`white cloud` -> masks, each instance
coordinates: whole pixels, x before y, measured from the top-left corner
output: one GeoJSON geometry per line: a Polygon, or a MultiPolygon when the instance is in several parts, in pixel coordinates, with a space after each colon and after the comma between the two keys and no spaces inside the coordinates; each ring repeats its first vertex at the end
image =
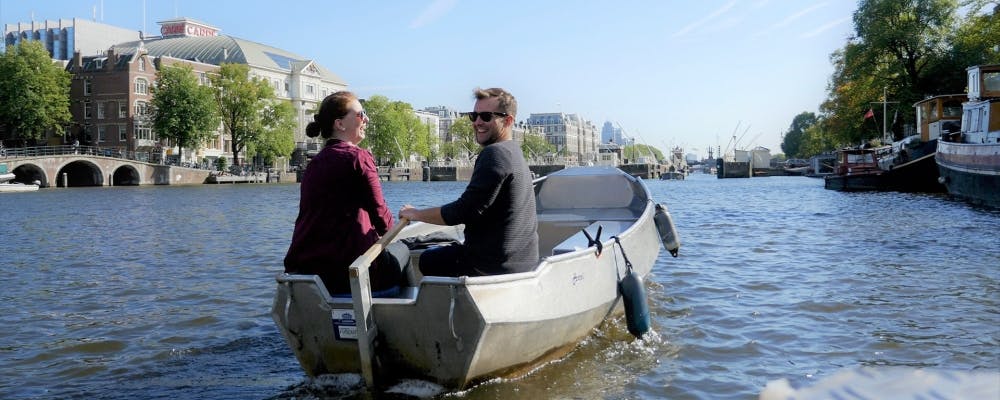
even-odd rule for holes
{"type": "Polygon", "coordinates": [[[674,37],[680,37],[710,22],[716,18],[724,14],[731,9],[736,3],[736,1],[732,1],[718,9],[707,16],[684,27],[670,36],[674,37]]]}
{"type": "Polygon", "coordinates": [[[417,29],[432,23],[444,16],[457,4],[457,0],[435,0],[423,10],[421,14],[411,21],[410,26],[411,29],[417,29]]]}
{"type": "Polygon", "coordinates": [[[849,23],[852,19],[851,17],[843,17],[845,18],[838,19],[824,25],[814,30],[805,33],[800,36],[802,38],[810,38],[818,35],[826,31],[845,23],[849,23]]]}
{"type": "Polygon", "coordinates": [[[787,17],[783,20],[774,25],[775,28],[783,27],[798,19],[807,14],[815,10],[826,6],[828,3],[824,2],[822,3],[818,3],[797,12],[787,17]]]}

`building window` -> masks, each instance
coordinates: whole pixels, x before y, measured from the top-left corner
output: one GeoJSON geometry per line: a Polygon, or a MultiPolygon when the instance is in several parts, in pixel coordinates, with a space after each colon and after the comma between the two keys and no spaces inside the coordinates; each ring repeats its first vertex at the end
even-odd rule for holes
{"type": "Polygon", "coordinates": [[[284,82],[284,93],[287,95],[289,91],[289,84],[286,80],[286,82],[284,82]]]}
{"type": "Polygon", "coordinates": [[[144,95],[148,94],[148,81],[143,78],[137,78],[135,82],[135,93],[144,95]]]}
{"type": "Polygon", "coordinates": [[[88,119],[92,118],[91,106],[90,101],[84,101],[83,103],[84,115],[84,119],[88,119]]]}
{"type": "Polygon", "coordinates": [[[134,109],[134,115],[139,116],[145,116],[147,113],[148,108],[148,104],[146,102],[142,101],[136,101],[134,109]]]}
{"type": "Polygon", "coordinates": [[[314,86],[312,85],[306,85],[306,92],[309,98],[315,98],[315,93],[314,86]]]}
{"type": "Polygon", "coordinates": [[[98,140],[96,141],[100,142],[98,143],[106,141],[106,126],[104,125],[99,125],[98,128],[98,140]]]}
{"type": "Polygon", "coordinates": [[[90,96],[92,91],[92,84],[91,80],[87,79],[86,78],[83,82],[84,96],[90,96]]]}
{"type": "Polygon", "coordinates": [[[204,72],[200,72],[199,75],[199,83],[206,86],[210,85],[210,81],[206,73],[204,72]]]}
{"type": "Polygon", "coordinates": [[[145,60],[144,58],[140,57],[138,60],[138,67],[139,71],[146,71],[145,60]]]}
{"type": "Polygon", "coordinates": [[[101,102],[97,102],[97,118],[100,119],[104,119],[105,117],[105,104],[101,102]]]}
{"type": "Polygon", "coordinates": [[[120,124],[119,126],[118,124],[119,140],[121,142],[127,142],[127,134],[126,125],[122,124],[120,124]]]}
{"type": "Polygon", "coordinates": [[[119,118],[126,118],[128,112],[127,107],[127,103],[123,101],[119,103],[118,108],[118,114],[119,118]]]}
{"type": "Polygon", "coordinates": [[[155,140],[151,128],[147,126],[141,125],[136,125],[136,139],[141,140],[155,140]]]}

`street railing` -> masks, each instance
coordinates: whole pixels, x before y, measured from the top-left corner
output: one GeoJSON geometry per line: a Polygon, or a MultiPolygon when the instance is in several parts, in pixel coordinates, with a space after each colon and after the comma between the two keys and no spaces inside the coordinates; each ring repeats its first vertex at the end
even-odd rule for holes
{"type": "Polygon", "coordinates": [[[61,145],[57,146],[48,146],[5,148],[0,149],[0,158],[20,158],[73,155],[87,155],[123,159],[158,164],[162,163],[162,157],[160,153],[127,151],[115,148],[107,148],[96,146],[86,146],[61,145]]]}

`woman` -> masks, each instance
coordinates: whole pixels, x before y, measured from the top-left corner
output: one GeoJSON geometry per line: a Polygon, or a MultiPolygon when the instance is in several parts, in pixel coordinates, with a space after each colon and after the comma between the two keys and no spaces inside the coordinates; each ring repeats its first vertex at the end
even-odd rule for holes
{"type": "MultiPolygon", "coordinates": [[[[384,200],[379,178],[371,153],[357,146],[365,137],[365,129],[369,120],[357,97],[352,92],[342,91],[330,95],[323,100],[318,113],[305,129],[309,137],[321,136],[327,140],[323,149],[310,161],[302,178],[299,210],[290,247],[284,261],[286,273],[318,274],[332,296],[339,297],[350,297],[348,266],[369,248],[393,226],[393,218],[384,200]]],[[[370,268],[371,289],[374,296],[391,296],[398,293],[401,276],[398,260],[383,253],[370,268]]]]}

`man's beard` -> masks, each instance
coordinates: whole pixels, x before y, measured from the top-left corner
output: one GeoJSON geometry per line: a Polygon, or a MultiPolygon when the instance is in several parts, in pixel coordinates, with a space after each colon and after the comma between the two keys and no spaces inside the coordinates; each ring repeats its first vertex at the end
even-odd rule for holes
{"type": "Polygon", "coordinates": [[[494,131],[492,131],[485,139],[483,142],[479,142],[478,139],[478,134],[477,137],[477,141],[480,145],[480,146],[484,147],[497,142],[500,136],[500,132],[494,131]]]}

